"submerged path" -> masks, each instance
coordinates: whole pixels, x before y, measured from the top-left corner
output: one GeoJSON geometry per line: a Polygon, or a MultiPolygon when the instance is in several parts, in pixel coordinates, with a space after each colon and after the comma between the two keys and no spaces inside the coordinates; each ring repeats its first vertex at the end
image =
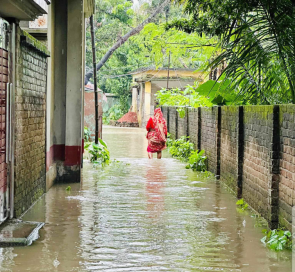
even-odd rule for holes
{"type": "Polygon", "coordinates": [[[10,248],[0,249],[0,271],[157,271],[200,271],[291,272],[291,256],[289,252],[278,253],[270,251],[263,246],[260,240],[263,236],[261,222],[247,214],[238,212],[235,205],[236,199],[218,182],[201,174],[185,169],[185,165],[171,158],[165,152],[163,160],[147,160],[146,155],[146,141],[143,130],[134,128],[104,128],[104,139],[108,144],[112,157],[119,161],[103,169],[97,169],[88,163],[84,163],[83,184],[70,184],[73,189],[69,192],[65,190],[69,184],[56,185],[24,216],[23,220],[43,221],[47,223],[41,231],[41,237],[31,246],[23,248],[10,248]]]}

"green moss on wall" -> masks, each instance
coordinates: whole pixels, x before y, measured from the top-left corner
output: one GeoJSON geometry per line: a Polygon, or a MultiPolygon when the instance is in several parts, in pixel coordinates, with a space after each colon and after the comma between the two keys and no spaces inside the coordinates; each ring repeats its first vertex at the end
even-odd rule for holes
{"type": "Polygon", "coordinates": [[[48,57],[50,56],[50,53],[46,46],[32,36],[28,33],[25,31],[21,30],[21,39],[22,43],[23,43],[28,46],[35,49],[38,52],[48,57]]]}

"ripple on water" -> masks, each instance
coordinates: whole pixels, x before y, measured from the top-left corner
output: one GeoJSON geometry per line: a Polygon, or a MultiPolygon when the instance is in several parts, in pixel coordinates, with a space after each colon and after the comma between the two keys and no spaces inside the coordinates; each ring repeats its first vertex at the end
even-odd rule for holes
{"type": "Polygon", "coordinates": [[[103,137],[109,145],[111,156],[120,160],[104,168],[94,167],[88,163],[84,163],[82,184],[70,184],[72,191],[66,191],[68,184],[56,184],[26,215],[24,220],[41,221],[47,222],[44,229],[40,231],[41,237],[31,247],[0,249],[0,271],[28,271],[32,272],[51,271],[105,271],[110,272],[137,271],[177,271],[270,272],[291,272],[291,254],[271,252],[264,247],[260,241],[262,237],[261,228],[255,228],[255,218],[237,212],[234,197],[210,177],[185,169],[185,164],[170,158],[164,152],[164,160],[146,160],[146,142],[144,131],[140,129],[116,128],[106,128],[103,137]]]}

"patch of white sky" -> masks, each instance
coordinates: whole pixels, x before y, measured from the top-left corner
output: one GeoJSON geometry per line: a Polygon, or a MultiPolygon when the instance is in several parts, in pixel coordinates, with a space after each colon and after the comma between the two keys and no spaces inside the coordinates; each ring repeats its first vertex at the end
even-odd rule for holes
{"type": "Polygon", "coordinates": [[[152,1],[150,0],[135,0],[131,1],[133,2],[133,8],[134,10],[139,9],[142,4],[147,3],[151,4],[152,1]]]}

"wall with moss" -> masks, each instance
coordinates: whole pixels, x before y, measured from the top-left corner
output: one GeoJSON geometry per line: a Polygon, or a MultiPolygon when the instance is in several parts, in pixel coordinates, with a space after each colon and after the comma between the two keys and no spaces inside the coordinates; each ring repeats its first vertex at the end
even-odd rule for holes
{"type": "Polygon", "coordinates": [[[237,179],[238,181],[238,165],[239,161],[238,158],[239,122],[239,107],[232,106],[228,107],[224,106],[221,110],[221,130],[220,163],[220,176],[221,180],[227,184],[230,188],[238,194],[239,189],[237,179]]]}
{"type": "Polygon", "coordinates": [[[198,113],[198,109],[194,108],[188,108],[188,117],[187,115],[188,121],[188,134],[190,138],[189,138],[192,143],[194,143],[196,150],[198,147],[198,142],[199,130],[198,113]]]}
{"type": "Polygon", "coordinates": [[[45,137],[46,113],[47,61],[48,52],[45,47],[27,33],[18,28],[17,30],[16,49],[16,78],[15,111],[16,122],[15,131],[15,214],[17,218],[24,212],[41,196],[46,192],[46,141],[45,137]]]}
{"type": "Polygon", "coordinates": [[[295,105],[273,106],[240,106],[203,108],[195,109],[188,108],[185,118],[180,119],[175,107],[163,108],[165,118],[169,120],[168,129],[172,136],[178,138],[186,133],[190,136],[190,140],[194,143],[196,149],[204,149],[208,158],[208,170],[212,172],[234,191],[237,197],[243,197],[248,204],[260,214],[268,220],[270,227],[275,228],[279,226],[291,229],[292,213],[292,208],[295,201],[295,105]]]}
{"type": "Polygon", "coordinates": [[[206,155],[208,159],[208,170],[212,172],[216,175],[219,175],[218,170],[218,153],[217,146],[218,134],[217,136],[218,128],[218,107],[213,107],[211,108],[201,108],[201,129],[200,127],[201,135],[201,139],[200,148],[205,150],[206,155]]]}
{"type": "Polygon", "coordinates": [[[279,221],[281,225],[285,225],[291,228],[292,216],[292,208],[295,203],[295,105],[281,105],[280,108],[280,170],[279,193],[279,221]]]}

